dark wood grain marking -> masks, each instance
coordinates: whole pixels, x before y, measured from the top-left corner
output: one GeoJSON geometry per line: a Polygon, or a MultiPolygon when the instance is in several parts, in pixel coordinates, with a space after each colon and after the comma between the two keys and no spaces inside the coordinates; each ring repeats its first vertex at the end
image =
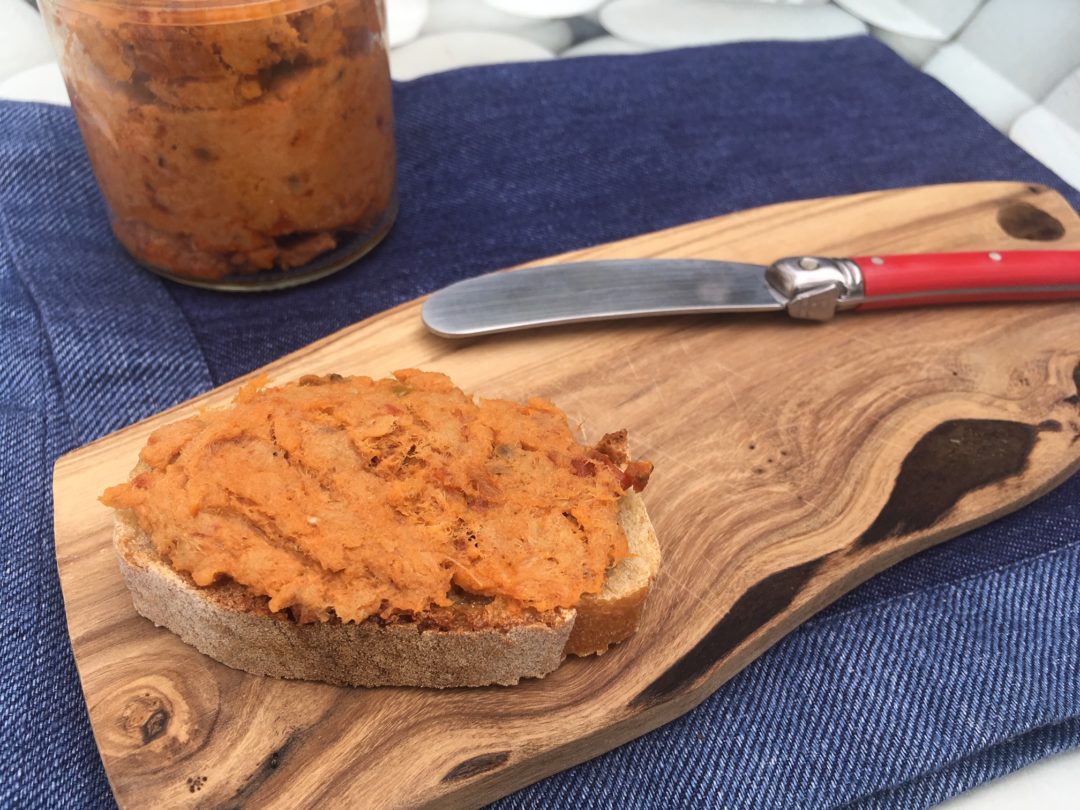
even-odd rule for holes
{"type": "Polygon", "coordinates": [[[290,753],[298,747],[303,735],[303,729],[295,729],[277,749],[271,752],[233,795],[229,806],[233,808],[240,808],[270,776],[274,774],[290,753]]]}
{"type": "Polygon", "coordinates": [[[500,767],[508,761],[510,756],[510,751],[498,751],[473,757],[460,763],[445,774],[442,778],[442,783],[450,783],[471,778],[475,776],[495,769],[500,767]]]}
{"type": "Polygon", "coordinates": [[[875,520],[856,542],[856,547],[873,546],[887,539],[929,528],[947,514],[964,495],[993,483],[1005,480],[1024,471],[1040,428],[1024,423],[1007,420],[962,419],[945,421],[923,436],[905,457],[888,500],[875,520]]]}
{"type": "Polygon", "coordinates": [[[774,573],[750,587],[698,643],[631,700],[629,707],[638,710],[661,703],[689,690],[717,666],[746,639],[788,607],[809,579],[815,574],[830,555],[823,556],[774,573]]]}
{"type": "Polygon", "coordinates": [[[997,216],[998,225],[1008,234],[1016,238],[1035,241],[1054,241],[1062,238],[1065,234],[1065,228],[1057,218],[1035,206],[1025,202],[1013,202],[998,209],[997,216]]]}
{"type": "Polygon", "coordinates": [[[1076,394],[1065,398],[1064,402],[1068,404],[1080,406],[1080,362],[1074,368],[1072,376],[1074,385],[1076,389],[1076,394]]]}
{"type": "Polygon", "coordinates": [[[159,708],[152,713],[141,726],[142,741],[144,745],[149,743],[163,735],[167,729],[171,716],[165,709],[159,708]]]}
{"type": "Polygon", "coordinates": [[[148,745],[166,734],[173,715],[171,703],[162,695],[145,691],[131,697],[124,706],[118,719],[120,727],[127,735],[141,741],[141,745],[148,745]]]}

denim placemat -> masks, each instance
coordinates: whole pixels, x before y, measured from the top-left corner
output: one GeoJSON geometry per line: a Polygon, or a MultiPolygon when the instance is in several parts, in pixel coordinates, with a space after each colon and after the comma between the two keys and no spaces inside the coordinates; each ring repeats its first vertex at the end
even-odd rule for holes
{"type": "MultiPolygon", "coordinates": [[[[113,803],[93,741],[67,640],[52,541],[50,478],[53,459],[66,450],[204,391],[349,323],[460,278],[529,259],[770,202],[928,183],[996,179],[1031,180],[1060,188],[1076,208],[1080,197],[993,129],[947,90],[868,38],[820,43],[755,43],[627,57],[607,57],[468,69],[418,80],[396,88],[403,214],[388,240],[361,265],[305,288],[256,296],[220,295],[169,285],[136,268],[112,239],[69,109],[0,102],[0,497],[4,501],[0,593],[0,805],[107,808],[113,803]]],[[[1030,507],[901,564],[850,594],[787,637],[693,712],[644,738],[504,799],[499,807],[921,807],[1080,741],[1080,476],[1030,507]]]]}

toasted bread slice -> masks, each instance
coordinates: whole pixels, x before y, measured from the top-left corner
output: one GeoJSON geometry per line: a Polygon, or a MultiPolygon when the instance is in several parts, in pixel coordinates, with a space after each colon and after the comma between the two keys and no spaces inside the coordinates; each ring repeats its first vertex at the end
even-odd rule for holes
{"type": "Polygon", "coordinates": [[[270,612],[265,598],[253,596],[241,586],[228,582],[200,588],[186,575],[176,572],[159,554],[127,510],[115,513],[114,543],[121,570],[137,611],[205,654],[233,668],[260,675],[322,681],[340,685],[449,687],[516,684],[521,678],[542,677],[557,668],[567,654],[584,655],[603,652],[634,632],[660,561],[659,544],[639,494],[628,492],[620,501],[620,518],[632,555],[609,569],[602,592],[584,597],[575,609],[557,609],[530,617],[506,616],[504,621],[470,621],[472,606],[465,604],[451,608],[460,614],[460,627],[446,629],[426,627],[422,615],[409,623],[389,624],[370,619],[358,623],[324,622],[301,624],[283,613],[270,612]]]}
{"type": "Polygon", "coordinates": [[[585,594],[576,608],[577,615],[565,649],[566,653],[580,656],[604,653],[612,645],[626,639],[635,632],[649,592],[661,562],[661,552],[657,538],[641,497],[631,490],[620,501],[620,521],[626,534],[631,555],[609,570],[602,590],[597,594],[585,594]]]}

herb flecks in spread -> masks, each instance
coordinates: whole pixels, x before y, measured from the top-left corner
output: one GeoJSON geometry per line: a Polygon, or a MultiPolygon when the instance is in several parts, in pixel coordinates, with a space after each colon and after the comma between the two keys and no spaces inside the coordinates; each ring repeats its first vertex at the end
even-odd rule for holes
{"type": "Polygon", "coordinates": [[[102,500],[113,508],[130,509],[161,555],[202,587],[227,578],[268,599],[271,611],[289,609],[299,621],[361,621],[371,616],[383,621],[448,608],[463,599],[488,598],[501,610],[540,612],[577,605],[583,594],[599,592],[608,568],[628,556],[626,536],[618,520],[618,502],[626,488],[645,486],[652,465],[628,460],[625,431],[608,435],[593,449],[575,442],[564,414],[550,402],[537,398],[525,403],[470,398],[440,374],[408,370],[378,382],[365,377],[309,377],[275,388],[244,387],[230,408],[206,412],[154,431],[139,458],[145,471],[106,492],[102,500]]]}

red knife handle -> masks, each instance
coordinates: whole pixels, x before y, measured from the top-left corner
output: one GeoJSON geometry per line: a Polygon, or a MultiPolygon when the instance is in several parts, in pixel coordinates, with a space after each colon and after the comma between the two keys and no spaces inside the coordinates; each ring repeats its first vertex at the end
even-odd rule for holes
{"type": "Polygon", "coordinates": [[[1044,251],[991,251],[961,253],[863,256],[852,259],[862,272],[864,300],[857,309],[870,309],[960,303],[999,301],[1046,300],[1080,298],[1080,251],[1048,250],[1044,251]]]}

